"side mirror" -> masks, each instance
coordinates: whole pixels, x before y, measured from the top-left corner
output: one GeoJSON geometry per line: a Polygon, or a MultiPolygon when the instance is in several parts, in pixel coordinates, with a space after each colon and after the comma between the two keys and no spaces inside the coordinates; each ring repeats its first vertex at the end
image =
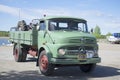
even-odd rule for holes
{"type": "Polygon", "coordinates": [[[93,28],[91,28],[90,33],[93,33],[93,28]]]}

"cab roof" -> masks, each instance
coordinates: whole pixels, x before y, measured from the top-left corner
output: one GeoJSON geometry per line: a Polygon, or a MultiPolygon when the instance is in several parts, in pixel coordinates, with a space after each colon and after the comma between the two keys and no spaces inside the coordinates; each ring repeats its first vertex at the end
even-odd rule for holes
{"type": "Polygon", "coordinates": [[[39,20],[47,20],[59,18],[63,18],[74,19],[86,21],[85,19],[81,18],[72,17],[64,16],[45,16],[47,17],[43,17],[43,18],[39,20]]]}

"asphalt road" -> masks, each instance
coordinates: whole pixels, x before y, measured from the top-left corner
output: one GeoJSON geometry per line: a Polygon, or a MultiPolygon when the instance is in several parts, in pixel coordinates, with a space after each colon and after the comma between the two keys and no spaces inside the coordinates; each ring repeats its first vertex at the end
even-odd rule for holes
{"type": "Polygon", "coordinates": [[[103,43],[99,43],[99,54],[102,59],[102,62],[98,64],[97,65],[96,69],[91,73],[87,74],[80,71],[79,68],[80,67],[64,67],[56,68],[54,74],[51,76],[45,76],[41,74],[40,73],[38,67],[36,67],[35,61],[36,60],[31,57],[27,57],[32,59],[28,59],[27,62],[23,62],[19,63],[15,62],[13,57],[12,54],[12,47],[0,47],[0,76],[0,80],[120,80],[120,44],[113,44],[103,43]]]}

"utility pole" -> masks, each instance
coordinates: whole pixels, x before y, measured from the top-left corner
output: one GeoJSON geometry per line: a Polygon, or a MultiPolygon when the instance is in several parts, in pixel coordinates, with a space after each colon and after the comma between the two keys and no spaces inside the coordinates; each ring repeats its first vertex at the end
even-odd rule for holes
{"type": "Polygon", "coordinates": [[[19,9],[19,19],[18,19],[20,22],[20,15],[21,17],[20,11],[20,7],[19,9]]]}

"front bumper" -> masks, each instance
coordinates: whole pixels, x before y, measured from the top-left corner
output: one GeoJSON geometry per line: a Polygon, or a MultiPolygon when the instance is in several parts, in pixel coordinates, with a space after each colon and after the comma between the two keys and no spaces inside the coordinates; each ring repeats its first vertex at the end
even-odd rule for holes
{"type": "Polygon", "coordinates": [[[70,65],[74,64],[72,65],[82,64],[86,64],[99,63],[101,62],[101,58],[89,58],[83,61],[81,61],[77,59],[60,59],[52,58],[51,61],[52,64],[59,64],[66,65],[70,65]]]}

